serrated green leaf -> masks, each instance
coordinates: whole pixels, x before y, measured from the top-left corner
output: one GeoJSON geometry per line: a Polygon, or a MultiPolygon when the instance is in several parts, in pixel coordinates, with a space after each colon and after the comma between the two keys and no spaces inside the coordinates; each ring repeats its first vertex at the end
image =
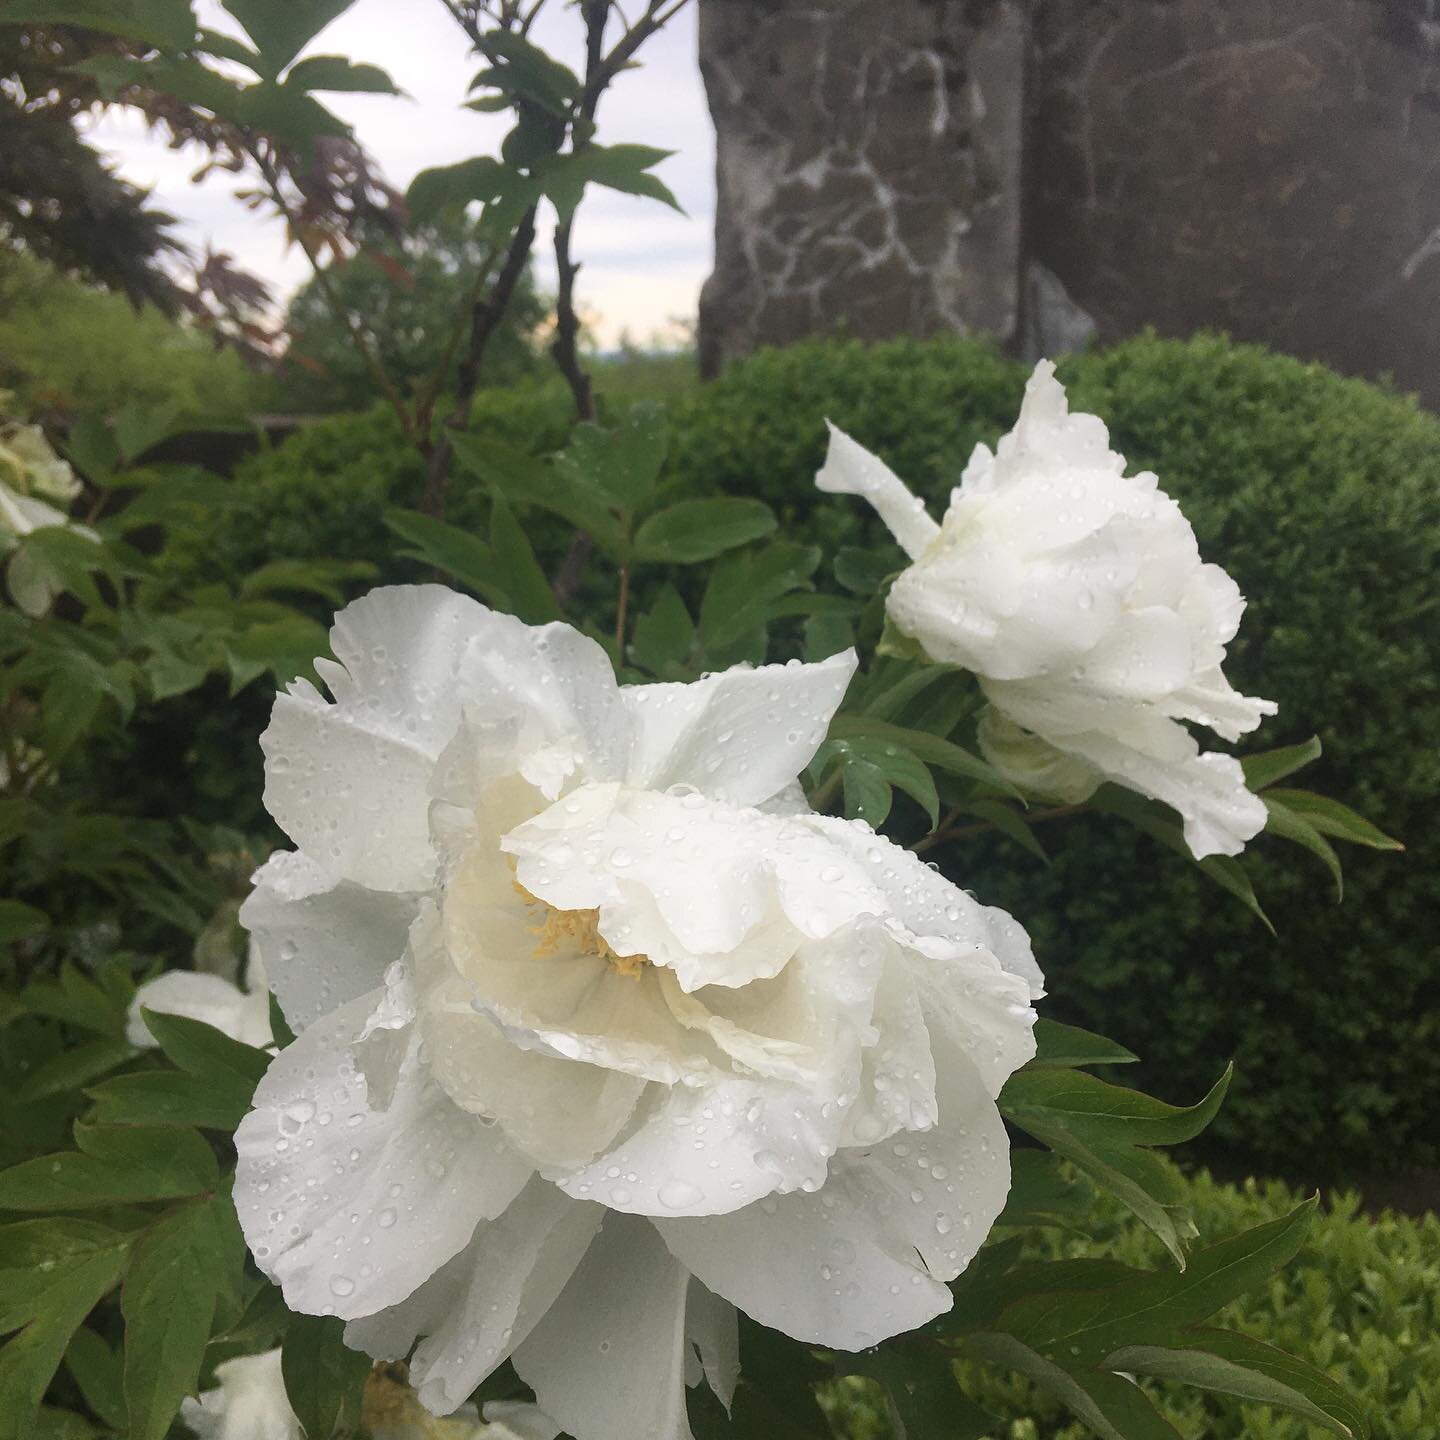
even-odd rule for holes
{"type": "Polygon", "coordinates": [[[183,49],[194,39],[197,27],[190,0],[11,0],[8,4],[0,5],[0,23],[17,24],[57,23],[80,26],[166,48],[183,49]]]}
{"type": "Polygon", "coordinates": [[[297,1315],[292,1318],[286,1332],[282,1350],[282,1372],[290,1405],[309,1437],[329,1437],[339,1424],[355,1424],[360,1416],[361,1394],[372,1363],[367,1355],[348,1349],[342,1341],[344,1322],[332,1317],[297,1315]]]}
{"type": "Polygon", "coordinates": [[[738,498],[720,497],[681,501],[650,516],[640,527],[634,538],[634,558],[641,562],[690,564],[702,561],[771,534],[776,528],[776,518],[768,506],[759,501],[738,498]]]}
{"type": "Polygon", "coordinates": [[[1321,757],[1322,747],[1318,736],[1314,736],[1302,743],[1242,757],[1240,761],[1248,788],[1257,793],[1321,757]]]}
{"type": "Polygon", "coordinates": [[[477,202],[491,203],[502,196],[514,183],[514,179],[499,160],[490,156],[477,156],[454,164],[421,170],[410,183],[406,198],[407,207],[417,219],[429,219],[444,210],[477,202]]]}

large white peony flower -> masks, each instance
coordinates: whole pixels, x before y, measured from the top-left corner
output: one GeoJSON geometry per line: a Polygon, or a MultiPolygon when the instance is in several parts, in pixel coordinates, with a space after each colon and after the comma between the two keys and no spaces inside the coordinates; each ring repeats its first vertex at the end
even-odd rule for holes
{"type": "Polygon", "coordinates": [[[891,621],[934,659],[973,670],[991,704],[979,734],[988,759],[1017,782],[1070,800],[1082,799],[1106,779],[1165,802],[1179,812],[1194,855],[1236,854],[1266,823],[1265,805],[1246,788],[1239,761],[1220,753],[1203,753],[1181,720],[1207,725],[1229,741],[1249,732],[1276,706],[1235,692],[1220,669],[1245,605],[1237,586],[1219,566],[1202,563],[1191,525],[1151,472],[1125,477],[1125,458],[1109,449],[1106,426],[1093,414],[1071,414],[1051,362],[1041,361],[1028,383],[1019,419],[994,452],[977,445],[940,525],[882,462],[833,426],[829,454],[816,482],[825,491],[861,495],[875,508],[913,562],[895,581],[886,604],[891,621]]]}
{"type": "Polygon", "coordinates": [[[289,1403],[281,1370],[281,1350],[277,1348],[265,1353],[234,1358],[215,1367],[215,1386],[197,1398],[182,1401],[181,1420],[199,1440],[304,1440],[304,1432],[289,1403]]]}
{"type": "Polygon", "coordinates": [[[268,808],[300,848],[270,858],[242,911],[297,1040],[275,1059],[237,1136],[236,1204],[254,1256],[296,1310],[344,1316],[348,1343],[384,1359],[408,1355],[420,1399],[436,1413],[456,1408],[507,1355],[551,1422],[583,1440],[684,1440],[686,1387],[703,1377],[728,1404],[739,1364],[734,1306],[801,1340],[857,1350],[948,1309],[947,1281],[967,1265],[1003,1204],[1009,1181],[1008,1146],[994,1096],[1033,1051],[1031,1002],[1041,983],[1024,932],[864,826],[810,814],[795,783],[846,690],[855,658],[723,672],[694,683],[620,687],[601,647],[563,624],[534,628],[435,586],[379,590],[344,610],[331,635],[338,662],[317,661],[334,702],[301,681],[279,697],[265,737],[268,808]]]}

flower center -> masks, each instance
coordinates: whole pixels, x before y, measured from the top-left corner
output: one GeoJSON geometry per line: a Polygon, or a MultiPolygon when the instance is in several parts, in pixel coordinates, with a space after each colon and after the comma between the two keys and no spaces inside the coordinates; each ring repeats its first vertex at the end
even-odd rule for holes
{"type": "Polygon", "coordinates": [[[644,967],[650,963],[644,955],[618,955],[598,930],[599,909],[559,910],[535,896],[516,880],[513,886],[522,898],[532,919],[527,929],[538,938],[531,955],[535,958],[548,958],[562,952],[576,952],[602,959],[620,974],[638,980],[644,967]]]}

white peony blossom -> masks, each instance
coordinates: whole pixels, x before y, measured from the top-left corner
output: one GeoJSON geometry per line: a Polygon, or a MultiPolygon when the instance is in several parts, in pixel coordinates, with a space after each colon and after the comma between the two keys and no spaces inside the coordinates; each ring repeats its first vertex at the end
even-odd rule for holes
{"type": "Polygon", "coordinates": [[[1202,563],[1191,526],[1149,472],[1126,478],[1124,457],[1109,450],[1107,429],[1096,416],[1070,413],[1052,364],[1041,361],[1030,380],[1016,427],[992,451],[977,445],[940,525],[883,463],[833,426],[829,454],[816,482],[823,491],[861,495],[872,504],[913,561],[894,583],[886,606],[892,622],[937,661],[966,667],[977,675],[991,706],[979,735],[988,759],[1018,783],[1071,800],[1084,798],[1106,779],[1162,801],[1179,811],[1194,855],[1236,854],[1266,823],[1265,805],[1246,788],[1239,761],[1219,753],[1203,753],[1181,720],[1208,726],[1229,741],[1249,732],[1276,706],[1235,693],[1220,668],[1245,606],[1237,586],[1219,566],[1202,563]]]}
{"type": "Polygon", "coordinates": [[[194,1019],[210,1025],[234,1039],[260,1049],[272,1044],[268,987],[259,947],[252,942],[247,963],[244,989],[217,975],[193,971],[168,971],[139,986],[130,1004],[127,1020],[127,1040],[137,1048],[153,1048],[156,1043],[145,1022],[142,1009],[194,1019]]]}
{"type": "Polygon", "coordinates": [[[283,1383],[280,1348],[265,1353],[235,1358],[215,1367],[216,1386],[196,1398],[183,1401],[179,1417],[199,1440],[304,1440],[304,1432],[291,1407],[283,1383]]]}
{"type": "Polygon", "coordinates": [[[267,806],[300,848],[269,859],[242,911],[297,1040],[275,1058],[238,1133],[235,1201],[252,1252],[295,1310],[345,1317],[347,1342],[383,1360],[407,1356],[422,1402],[439,1414],[456,1408],[506,1356],[535,1392],[545,1420],[584,1440],[686,1440],[684,1386],[704,1380],[728,1404],[739,1367],[734,1306],[801,1340],[857,1350],[948,1309],[947,1281],[967,1265],[1002,1206],[1009,1184],[1008,1144],[994,1096],[1033,1051],[1031,1003],[1041,984],[1024,932],[864,826],[808,813],[794,782],[819,745],[854,669],[853,653],[818,664],[736,669],[691,683],[620,687],[602,648],[563,624],[534,628],[435,586],[380,589],[343,611],[331,635],[338,662],[317,661],[334,702],[300,681],[279,697],[265,737],[267,806]]]}

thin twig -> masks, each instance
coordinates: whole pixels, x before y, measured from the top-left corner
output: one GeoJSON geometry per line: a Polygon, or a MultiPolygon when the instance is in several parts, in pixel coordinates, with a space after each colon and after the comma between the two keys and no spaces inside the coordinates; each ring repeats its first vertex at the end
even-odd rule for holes
{"type": "Polygon", "coordinates": [[[618,656],[623,663],[630,580],[630,568],[627,563],[620,566],[617,605],[617,616],[615,630],[615,642],[618,656]]]}

